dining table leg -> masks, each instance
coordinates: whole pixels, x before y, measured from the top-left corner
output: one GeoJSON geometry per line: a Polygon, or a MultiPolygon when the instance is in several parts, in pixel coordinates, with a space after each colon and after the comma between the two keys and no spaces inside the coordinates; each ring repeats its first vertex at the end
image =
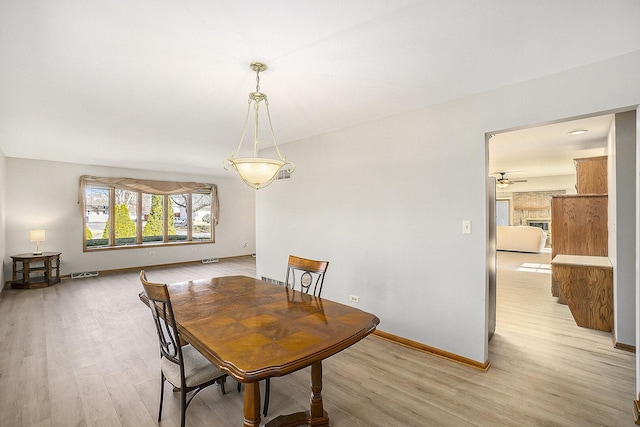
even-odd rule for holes
{"type": "Polygon", "coordinates": [[[318,361],[311,365],[311,391],[310,408],[308,411],[279,416],[267,423],[265,427],[294,427],[301,426],[324,427],[330,427],[328,413],[324,410],[322,397],[321,393],[322,389],[322,362],[318,361]]]}
{"type": "Polygon", "coordinates": [[[245,383],[244,400],[244,420],[243,427],[259,427],[261,422],[260,413],[260,393],[259,382],[253,382],[249,383],[245,383]]]}
{"type": "Polygon", "coordinates": [[[318,361],[311,365],[311,389],[312,391],[310,405],[310,419],[320,423],[311,425],[325,425],[324,422],[328,427],[328,418],[323,406],[323,402],[321,393],[322,389],[322,361],[318,361]]]}

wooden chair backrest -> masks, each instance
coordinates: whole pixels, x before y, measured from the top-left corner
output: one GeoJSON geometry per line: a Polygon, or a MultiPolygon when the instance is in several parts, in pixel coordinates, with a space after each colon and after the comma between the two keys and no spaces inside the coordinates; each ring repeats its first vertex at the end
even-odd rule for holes
{"type": "Polygon", "coordinates": [[[299,279],[300,289],[302,292],[311,293],[315,296],[320,297],[321,293],[325,274],[329,264],[329,261],[320,261],[308,259],[292,255],[290,255],[288,261],[288,265],[286,277],[286,286],[295,289],[296,281],[295,275],[297,270],[302,273],[299,279]]]}
{"type": "Polygon", "coordinates": [[[175,363],[182,365],[181,360],[182,360],[181,341],[177,328],[175,324],[173,311],[169,294],[166,284],[153,283],[147,280],[144,270],[140,271],[140,280],[143,286],[153,318],[157,333],[162,356],[175,363]]]}

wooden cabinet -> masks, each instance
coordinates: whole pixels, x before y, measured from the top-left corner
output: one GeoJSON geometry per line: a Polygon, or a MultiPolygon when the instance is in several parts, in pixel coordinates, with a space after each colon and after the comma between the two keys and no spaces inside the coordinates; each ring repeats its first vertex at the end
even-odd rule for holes
{"type": "MultiPolygon", "coordinates": [[[[552,259],[559,255],[608,256],[608,218],[607,220],[608,195],[559,195],[552,197],[552,216],[551,227],[554,238],[552,246],[552,259]]],[[[561,293],[556,280],[552,274],[551,283],[551,292],[553,297],[559,297],[562,304],[567,302],[561,293]]]]}
{"type": "Polygon", "coordinates": [[[558,255],[552,261],[552,268],[553,276],[578,326],[610,332],[613,327],[613,270],[608,257],[579,256],[569,255],[558,255]]]}
{"type": "Polygon", "coordinates": [[[552,217],[551,226],[554,239],[552,247],[552,258],[559,254],[569,255],[608,256],[608,195],[593,195],[560,195],[552,197],[552,217]]]}
{"type": "Polygon", "coordinates": [[[23,254],[11,256],[13,262],[11,287],[23,289],[40,288],[50,286],[56,283],[60,282],[60,252],[45,252],[41,254],[23,254]]]}
{"type": "Polygon", "coordinates": [[[551,218],[551,227],[553,236],[551,292],[560,302],[568,305],[576,322],[580,326],[609,331],[613,328],[613,272],[608,258],[608,207],[607,156],[575,159],[577,180],[576,187],[578,195],[561,195],[552,197],[551,218]],[[593,265],[581,265],[585,259],[590,259],[593,265]]]}
{"type": "Polygon", "coordinates": [[[607,156],[599,156],[601,157],[579,158],[574,160],[576,168],[576,179],[577,177],[576,188],[578,194],[608,194],[607,165],[607,156]]]}

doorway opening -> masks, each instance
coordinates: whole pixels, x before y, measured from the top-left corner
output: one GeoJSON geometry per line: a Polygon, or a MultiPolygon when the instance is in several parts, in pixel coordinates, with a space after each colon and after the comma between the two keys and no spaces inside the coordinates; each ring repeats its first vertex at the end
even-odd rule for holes
{"type": "MultiPolygon", "coordinates": [[[[505,301],[495,297],[496,287],[501,286],[496,276],[499,271],[500,254],[504,253],[497,244],[497,227],[513,227],[522,226],[537,227],[549,234],[545,247],[549,250],[553,244],[551,233],[552,224],[549,193],[576,194],[576,173],[574,159],[608,156],[609,168],[609,257],[613,256],[614,278],[615,317],[617,322],[625,322],[614,329],[614,341],[619,348],[635,347],[635,299],[634,280],[628,280],[626,285],[617,285],[615,277],[635,277],[635,225],[631,220],[621,224],[620,211],[630,205],[635,206],[635,139],[636,111],[627,109],[562,120],[554,123],[496,132],[487,135],[486,144],[489,179],[488,184],[489,213],[488,236],[488,276],[489,295],[488,308],[489,326],[496,311],[495,305],[505,301]],[[628,249],[633,253],[633,260],[626,259],[628,249]],[[509,183],[498,182],[506,176],[509,183]]],[[[547,274],[551,289],[551,270],[545,267],[551,260],[548,253],[548,263],[545,257],[535,262],[543,267],[534,270],[547,274]]],[[[497,334],[500,330],[500,318],[493,320],[497,334]]],[[[549,291],[549,305],[558,303],[549,291]]]]}

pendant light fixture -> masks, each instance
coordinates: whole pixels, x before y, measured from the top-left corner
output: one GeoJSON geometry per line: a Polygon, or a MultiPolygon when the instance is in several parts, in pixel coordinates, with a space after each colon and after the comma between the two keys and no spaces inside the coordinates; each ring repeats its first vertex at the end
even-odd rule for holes
{"type": "Polygon", "coordinates": [[[245,183],[255,189],[264,188],[274,181],[280,171],[284,169],[291,174],[295,169],[295,165],[287,160],[281,154],[277,144],[271,121],[267,96],[265,93],[260,92],[260,72],[265,71],[267,67],[264,63],[256,62],[252,62],[249,67],[256,72],[256,91],[249,94],[247,110],[245,121],[240,141],[236,150],[231,156],[223,162],[225,170],[229,170],[232,167],[236,170],[245,183]],[[263,101],[266,108],[267,117],[270,131],[278,157],[278,159],[273,159],[258,157],[258,128],[260,105],[263,101]],[[253,157],[237,157],[240,151],[246,132],[250,114],[253,107],[254,118],[253,157]]]}

